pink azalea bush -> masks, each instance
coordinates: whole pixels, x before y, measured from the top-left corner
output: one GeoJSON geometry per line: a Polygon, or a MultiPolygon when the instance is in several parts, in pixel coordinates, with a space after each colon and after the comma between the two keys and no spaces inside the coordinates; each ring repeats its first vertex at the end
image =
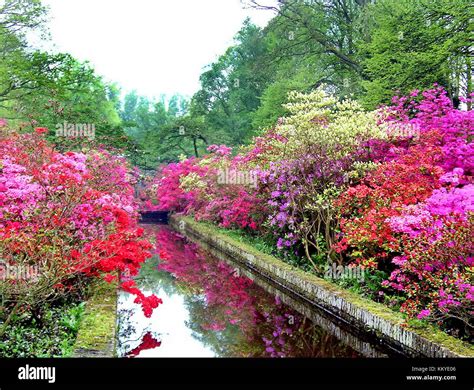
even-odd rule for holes
{"type": "Polygon", "coordinates": [[[169,164],[163,168],[151,186],[151,188],[156,188],[157,209],[166,210],[188,214],[193,214],[197,220],[209,220],[217,223],[224,227],[247,228],[255,231],[262,218],[260,200],[256,197],[256,193],[247,185],[242,186],[238,184],[228,185],[218,183],[219,170],[225,170],[235,172],[239,169],[237,163],[230,158],[231,149],[224,146],[211,145],[208,150],[212,153],[202,159],[190,158],[178,163],[169,164]]]}

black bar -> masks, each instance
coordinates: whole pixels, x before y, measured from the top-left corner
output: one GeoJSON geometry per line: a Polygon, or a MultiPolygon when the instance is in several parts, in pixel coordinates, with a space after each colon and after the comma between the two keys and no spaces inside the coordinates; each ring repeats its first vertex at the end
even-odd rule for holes
{"type": "Polygon", "coordinates": [[[78,358],[38,359],[0,359],[0,389],[5,390],[21,388],[57,387],[62,389],[64,385],[89,385],[110,384],[130,385],[145,384],[236,384],[333,384],[356,385],[370,385],[391,384],[410,388],[451,389],[474,389],[474,359],[308,359],[290,358],[286,359],[224,358],[204,358],[200,359],[178,358],[147,358],[125,359],[112,358],[84,359],[78,358]],[[22,380],[18,379],[19,367],[55,367],[55,383],[49,383],[45,380],[22,380]],[[426,379],[408,380],[406,376],[420,376],[426,379]],[[430,379],[425,375],[456,378],[430,379]]]}

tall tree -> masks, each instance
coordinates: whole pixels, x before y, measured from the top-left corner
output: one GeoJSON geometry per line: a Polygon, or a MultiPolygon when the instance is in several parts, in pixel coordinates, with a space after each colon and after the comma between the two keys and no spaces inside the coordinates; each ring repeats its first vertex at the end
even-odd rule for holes
{"type": "Polygon", "coordinates": [[[370,41],[360,46],[365,58],[364,65],[368,78],[364,84],[366,92],[363,100],[371,107],[389,100],[391,95],[397,90],[405,93],[416,88],[423,89],[429,87],[436,82],[447,88],[454,103],[459,103],[459,96],[468,96],[472,91],[472,58],[473,54],[472,37],[472,27],[473,3],[462,0],[422,0],[418,1],[400,0],[381,0],[367,9],[373,22],[370,41]]]}
{"type": "Polygon", "coordinates": [[[235,38],[235,44],[231,47],[200,76],[201,88],[193,97],[192,102],[194,110],[197,115],[204,115],[208,127],[216,131],[221,129],[228,135],[231,143],[236,144],[244,142],[252,132],[252,113],[258,108],[260,103],[259,99],[271,76],[262,64],[263,57],[266,51],[265,42],[262,31],[247,19],[235,38]]]}

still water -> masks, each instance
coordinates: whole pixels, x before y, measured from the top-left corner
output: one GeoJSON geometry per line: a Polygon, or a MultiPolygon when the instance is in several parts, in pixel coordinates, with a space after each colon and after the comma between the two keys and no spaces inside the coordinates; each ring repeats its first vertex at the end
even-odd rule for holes
{"type": "Polygon", "coordinates": [[[362,355],[361,349],[351,347],[336,328],[320,326],[315,319],[311,319],[283,303],[281,298],[265,290],[230,263],[219,259],[206,250],[188,241],[166,225],[143,225],[144,229],[156,244],[153,257],[145,263],[136,279],[137,285],[146,296],[153,293],[164,301],[148,319],[144,316],[140,307],[132,302],[135,297],[125,292],[120,292],[118,306],[119,327],[118,336],[118,355],[125,357],[358,357],[362,355]]]}

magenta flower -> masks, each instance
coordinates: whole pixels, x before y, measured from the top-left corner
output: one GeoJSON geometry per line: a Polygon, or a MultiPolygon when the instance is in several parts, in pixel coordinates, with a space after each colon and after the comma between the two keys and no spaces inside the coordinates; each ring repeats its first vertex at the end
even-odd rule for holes
{"type": "Polygon", "coordinates": [[[430,315],[430,310],[426,309],[425,309],[421,311],[417,316],[418,319],[422,319],[430,315]]]}

